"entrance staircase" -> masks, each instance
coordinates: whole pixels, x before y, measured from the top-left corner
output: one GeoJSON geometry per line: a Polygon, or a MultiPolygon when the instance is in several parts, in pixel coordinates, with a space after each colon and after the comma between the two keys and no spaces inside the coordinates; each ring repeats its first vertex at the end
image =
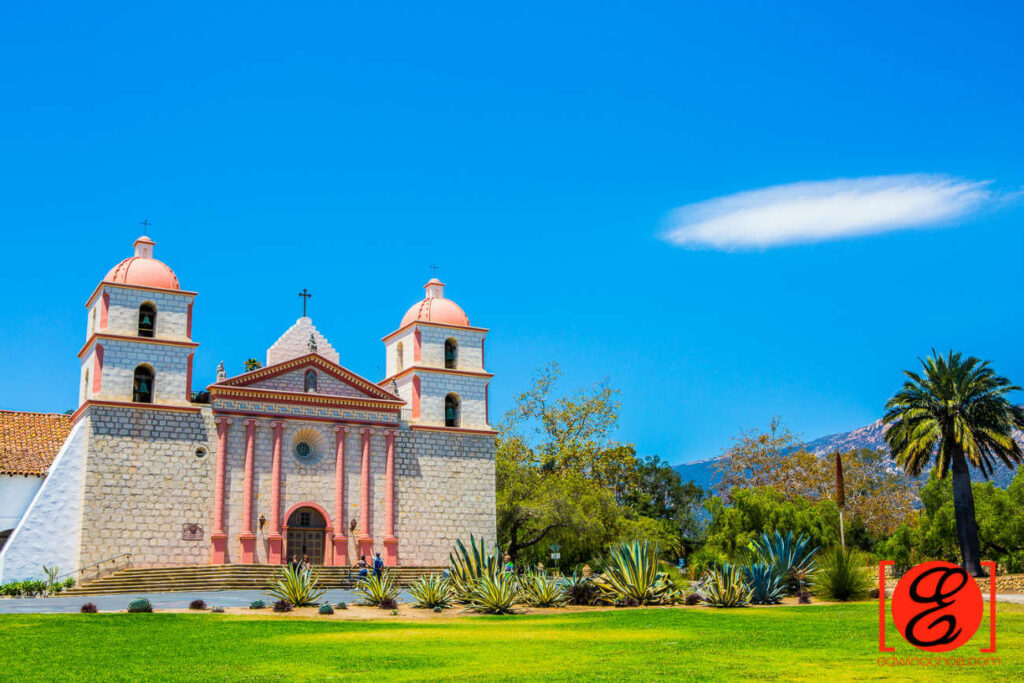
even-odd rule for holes
{"type": "MultiPolygon", "coordinates": [[[[103,577],[83,583],[61,593],[68,596],[131,593],[232,590],[265,590],[277,581],[280,566],[230,564],[153,568],[133,568],[123,569],[103,577]]],[[[322,588],[354,588],[358,572],[348,567],[314,567],[322,588]]],[[[421,576],[442,571],[443,567],[411,567],[399,566],[388,569],[400,586],[405,586],[421,576]]]]}

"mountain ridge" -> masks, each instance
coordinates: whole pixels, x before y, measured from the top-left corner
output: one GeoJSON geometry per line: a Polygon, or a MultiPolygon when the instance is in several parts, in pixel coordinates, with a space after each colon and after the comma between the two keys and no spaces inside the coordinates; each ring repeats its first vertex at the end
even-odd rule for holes
{"type": "MultiPolygon", "coordinates": [[[[823,456],[837,451],[842,452],[863,448],[888,452],[888,447],[885,440],[885,428],[880,418],[869,424],[850,431],[826,435],[803,443],[803,448],[816,455],[823,456]]],[[[704,488],[710,488],[714,464],[725,456],[720,455],[676,465],[674,469],[679,472],[684,481],[693,481],[704,488]]],[[[1000,461],[990,481],[1002,488],[1008,486],[1017,470],[1005,467],[1000,461]]],[[[1024,434],[1015,431],[1014,437],[1018,444],[1024,447],[1024,434]]],[[[985,481],[976,472],[972,470],[972,481],[985,481]]],[[[922,474],[922,478],[927,478],[927,472],[922,474]]]]}

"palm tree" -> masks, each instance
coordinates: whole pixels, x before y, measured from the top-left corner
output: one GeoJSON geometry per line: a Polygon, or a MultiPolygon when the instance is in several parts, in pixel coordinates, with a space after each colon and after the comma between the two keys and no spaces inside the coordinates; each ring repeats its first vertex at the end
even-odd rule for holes
{"type": "Polygon", "coordinates": [[[905,370],[908,381],[887,403],[884,421],[888,427],[886,438],[892,456],[909,475],[919,476],[934,455],[937,474],[942,479],[951,469],[957,534],[964,568],[975,576],[985,576],[980,560],[977,526],[970,477],[969,464],[979,469],[987,480],[998,460],[1010,468],[1024,460],[1024,455],[1013,437],[1013,429],[1024,429],[1024,409],[1009,402],[1005,395],[1021,388],[993,372],[986,361],[952,352],[943,357],[933,350],[931,358],[921,359],[923,375],[905,370]]]}
{"type": "Polygon", "coordinates": [[[249,358],[244,363],[244,368],[245,372],[251,372],[255,370],[259,369],[263,367],[261,362],[254,358],[249,358]]]}

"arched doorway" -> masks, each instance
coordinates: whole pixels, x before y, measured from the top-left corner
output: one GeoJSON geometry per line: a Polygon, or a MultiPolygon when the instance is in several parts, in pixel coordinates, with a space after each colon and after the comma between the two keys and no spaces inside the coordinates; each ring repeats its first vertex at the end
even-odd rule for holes
{"type": "Polygon", "coordinates": [[[287,534],[287,542],[285,562],[289,562],[294,555],[301,559],[307,555],[312,565],[324,565],[324,555],[326,528],[326,522],[323,516],[315,509],[311,507],[300,507],[290,514],[286,522],[287,534]]]}

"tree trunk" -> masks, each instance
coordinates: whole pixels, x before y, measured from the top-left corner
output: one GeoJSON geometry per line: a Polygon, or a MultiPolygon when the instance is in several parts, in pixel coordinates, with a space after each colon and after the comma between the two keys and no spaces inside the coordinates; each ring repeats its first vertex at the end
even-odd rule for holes
{"type": "Polygon", "coordinates": [[[955,451],[952,455],[952,482],[955,516],[959,543],[962,557],[963,567],[971,574],[976,577],[983,577],[987,576],[980,564],[980,553],[973,495],[968,465],[963,454],[955,451]]]}

